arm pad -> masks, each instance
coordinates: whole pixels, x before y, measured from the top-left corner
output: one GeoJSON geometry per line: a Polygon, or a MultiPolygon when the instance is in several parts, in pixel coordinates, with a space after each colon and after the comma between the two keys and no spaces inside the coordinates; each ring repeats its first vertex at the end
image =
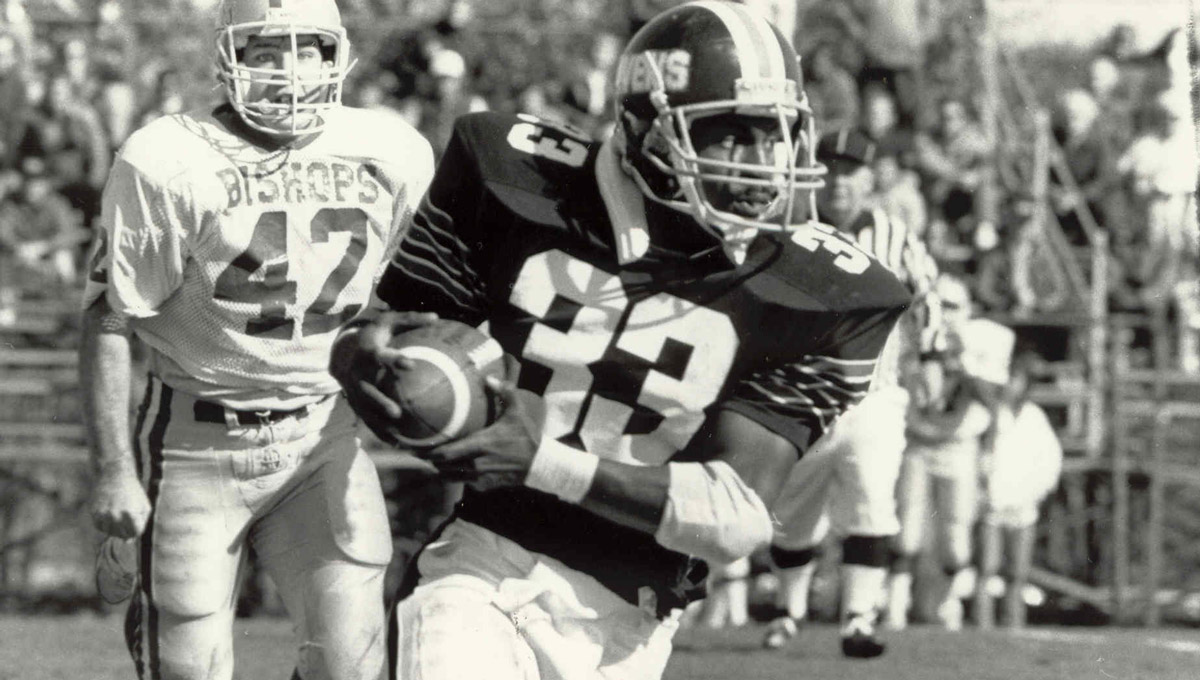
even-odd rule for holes
{"type": "Polygon", "coordinates": [[[756,549],[769,543],[773,534],[773,525],[767,508],[756,492],[744,483],[738,474],[724,461],[704,463],[671,463],[668,496],[663,516],[655,537],[659,544],[671,550],[701,558],[713,564],[723,564],[748,556],[756,549]]]}

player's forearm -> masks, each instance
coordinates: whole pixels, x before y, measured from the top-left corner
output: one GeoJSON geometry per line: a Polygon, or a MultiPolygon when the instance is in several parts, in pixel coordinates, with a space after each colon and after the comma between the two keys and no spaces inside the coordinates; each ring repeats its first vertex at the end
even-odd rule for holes
{"type": "Polygon", "coordinates": [[[608,520],[654,536],[661,546],[721,564],[738,559],[769,543],[774,529],[765,503],[729,464],[721,461],[671,463],[666,466],[638,466],[599,459],[593,455],[551,445],[549,452],[541,452],[526,480],[526,485],[554,494],[608,520]]]}
{"type": "Polygon", "coordinates": [[[551,439],[543,439],[524,479],[525,486],[558,496],[562,500],[575,504],[597,515],[630,528],[652,534],[658,529],[667,503],[670,486],[670,473],[667,467],[638,466],[601,459],[594,455],[580,451],[551,439]]]}
{"type": "Polygon", "coordinates": [[[130,352],[130,339],[127,319],[110,311],[102,300],[85,312],[82,343],[80,353],[80,376],[82,389],[84,417],[93,463],[98,470],[134,463],[128,408],[130,391],[132,362],[130,352]]]}
{"type": "Polygon", "coordinates": [[[659,528],[668,499],[670,483],[670,473],[667,467],[654,467],[636,466],[601,460],[591,485],[580,504],[586,510],[624,526],[653,535],[659,528]]]}

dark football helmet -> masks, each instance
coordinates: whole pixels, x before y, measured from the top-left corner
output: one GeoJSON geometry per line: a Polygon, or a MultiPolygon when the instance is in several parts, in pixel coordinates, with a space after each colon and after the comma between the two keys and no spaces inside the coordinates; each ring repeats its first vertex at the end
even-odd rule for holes
{"type": "Polygon", "coordinates": [[[825,170],[814,158],[815,126],[804,92],[799,58],[786,38],[762,16],[741,4],[707,0],[682,4],[655,17],[632,38],[619,60],[616,78],[617,119],[613,137],[625,170],[649,199],[689,215],[722,239],[743,238],[747,229],[787,230],[815,216],[814,196],[825,170]],[[724,161],[700,157],[692,141],[691,127],[698,118],[728,114],[763,117],[779,122],[783,142],[774,155],[774,165],[724,161]],[[768,187],[776,191],[772,207],[755,219],[716,208],[703,187],[706,182],[768,187]],[[795,208],[800,201],[806,203],[807,215],[795,208]]]}

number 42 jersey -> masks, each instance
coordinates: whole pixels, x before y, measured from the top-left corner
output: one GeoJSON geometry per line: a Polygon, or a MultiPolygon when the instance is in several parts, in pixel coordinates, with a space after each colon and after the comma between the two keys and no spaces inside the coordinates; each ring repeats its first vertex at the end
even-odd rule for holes
{"type": "Polygon", "coordinates": [[[112,309],[133,318],[133,328],[151,349],[151,369],[173,388],[236,408],[290,408],[340,390],[328,371],[329,350],[337,329],[365,307],[398,235],[433,176],[433,157],[428,143],[408,125],[382,113],[344,107],[329,113],[324,132],[287,147],[269,149],[253,144],[233,109],[225,104],[217,109],[163,117],[136,132],[124,145],[105,188],[100,232],[84,299],[86,307],[103,294],[112,309]]]}
{"type": "MultiPolygon", "coordinates": [[[[831,229],[816,224],[794,234],[759,234],[740,265],[714,266],[712,260],[663,257],[652,242],[642,194],[622,171],[611,144],[596,144],[530,117],[483,113],[460,118],[433,182],[376,293],[392,309],[429,311],[474,325],[483,325],[521,365],[517,386],[540,397],[545,408],[544,435],[598,456],[630,464],[661,465],[690,446],[705,420],[718,409],[732,409],[785,437],[803,452],[840,413],[866,393],[879,349],[911,296],[891,273],[831,229]]],[[[481,493],[468,490],[458,515],[586,572],[627,596],[656,578],[654,564],[666,568],[673,560],[649,536],[626,530],[538,491],[520,488],[481,493]]]]}

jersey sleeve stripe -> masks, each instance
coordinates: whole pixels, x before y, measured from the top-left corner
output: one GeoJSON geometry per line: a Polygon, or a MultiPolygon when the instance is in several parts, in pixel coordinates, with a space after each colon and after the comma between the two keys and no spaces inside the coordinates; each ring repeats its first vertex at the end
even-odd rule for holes
{"type": "Polygon", "coordinates": [[[422,238],[422,234],[414,232],[411,238],[407,239],[397,252],[395,259],[403,259],[435,263],[439,267],[445,269],[450,278],[472,278],[466,268],[451,250],[439,248],[422,238]],[[423,254],[415,251],[423,251],[428,254],[423,254]]]}
{"type": "Polygon", "coordinates": [[[467,298],[473,297],[472,290],[463,281],[450,271],[451,267],[439,258],[406,257],[399,255],[393,260],[393,266],[397,269],[404,272],[410,272],[418,276],[435,280],[444,286],[457,292],[457,295],[467,298]]]}
{"type": "Polygon", "coordinates": [[[800,380],[808,380],[806,384],[827,386],[844,392],[851,393],[859,391],[858,385],[869,384],[872,375],[857,377],[849,377],[824,373],[804,367],[797,367],[798,373],[794,378],[800,380]]]}
{"type": "Polygon", "coordinates": [[[849,378],[870,376],[874,369],[876,362],[875,358],[859,360],[849,360],[818,356],[809,356],[806,361],[805,365],[813,370],[824,372],[841,374],[849,378]]]}
{"type": "MultiPolygon", "coordinates": [[[[434,278],[423,276],[412,268],[393,263],[394,267],[410,279],[421,282],[442,292],[445,296],[459,305],[465,307],[472,306],[470,292],[460,286],[455,285],[453,281],[442,277],[434,278]]],[[[427,268],[436,273],[440,273],[435,266],[427,268]]]]}
{"type": "Polygon", "coordinates": [[[873,364],[875,360],[871,358],[859,359],[851,359],[821,355],[809,355],[806,360],[812,362],[827,363],[838,367],[842,369],[849,367],[869,365],[873,364]]]}
{"type": "Polygon", "coordinates": [[[816,421],[819,431],[824,431],[831,419],[837,415],[837,411],[830,409],[823,409],[817,406],[815,402],[803,395],[798,395],[793,398],[786,398],[758,384],[748,382],[747,387],[760,393],[776,405],[790,407],[792,417],[812,421],[816,421]]]}
{"type": "Polygon", "coordinates": [[[782,385],[778,384],[772,385],[774,393],[784,399],[793,398],[800,396],[806,399],[810,399],[815,395],[819,395],[827,400],[832,400],[836,402],[855,401],[865,394],[869,386],[869,382],[859,387],[846,389],[829,382],[816,383],[782,385]]]}
{"type": "MultiPolygon", "coordinates": [[[[465,243],[453,232],[438,226],[431,219],[423,219],[413,231],[423,232],[431,243],[447,250],[455,250],[464,253],[467,249],[465,243]]],[[[449,218],[438,211],[434,210],[431,216],[449,218]]]]}
{"type": "Polygon", "coordinates": [[[404,242],[410,242],[418,239],[427,243],[429,247],[448,254],[454,255],[466,252],[467,248],[464,242],[459,239],[454,233],[438,227],[426,219],[422,219],[415,223],[405,236],[404,242]]]}

